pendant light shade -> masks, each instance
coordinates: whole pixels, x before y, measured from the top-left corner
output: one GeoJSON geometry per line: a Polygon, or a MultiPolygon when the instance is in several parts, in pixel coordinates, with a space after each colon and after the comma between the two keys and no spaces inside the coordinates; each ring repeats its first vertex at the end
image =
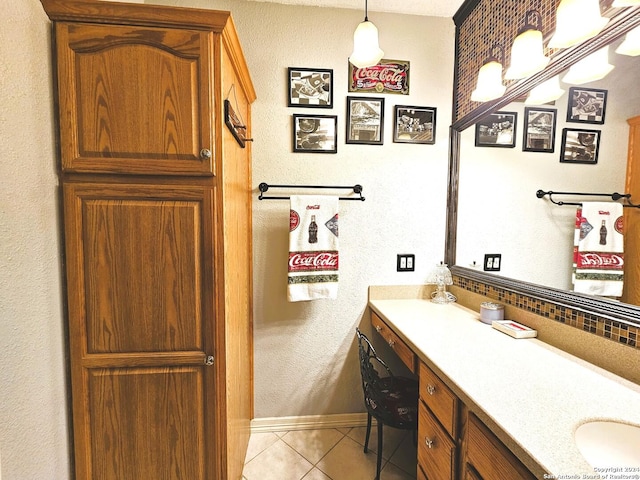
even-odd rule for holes
{"type": "Polygon", "coordinates": [[[479,70],[476,88],[472,91],[471,98],[472,101],[483,102],[493,100],[500,97],[505,93],[506,89],[502,82],[502,77],[503,67],[502,62],[504,55],[500,46],[494,46],[490,52],[490,56],[479,70]],[[502,58],[497,58],[496,51],[502,54],[502,58]]]}
{"type": "Polygon", "coordinates": [[[354,42],[354,48],[349,60],[353,65],[359,68],[369,67],[377,64],[382,59],[384,52],[379,48],[378,31],[375,25],[368,20],[368,8],[367,1],[365,0],[365,16],[364,21],[359,24],[356,29],[353,36],[354,42]]]}
{"type": "Polygon", "coordinates": [[[640,26],[628,32],[624,40],[615,51],[616,53],[631,56],[635,56],[640,55],[640,26]]]}
{"type": "Polygon", "coordinates": [[[542,105],[556,100],[562,96],[565,91],[560,86],[559,76],[557,74],[556,76],[538,85],[530,91],[525,102],[526,105],[542,105]]]}
{"type": "Polygon", "coordinates": [[[556,30],[549,43],[549,47],[554,48],[568,48],[592,37],[598,34],[610,20],[601,16],[599,2],[598,0],[561,0],[556,13],[556,30]]]}
{"type": "Polygon", "coordinates": [[[608,63],[608,46],[599,50],[588,56],[571,66],[568,72],[563,78],[563,82],[578,85],[595,81],[603,78],[615,67],[608,63]]]}
{"type": "Polygon", "coordinates": [[[526,13],[525,25],[519,32],[513,43],[511,50],[511,63],[505,74],[505,78],[513,80],[528,77],[544,69],[549,64],[549,58],[544,55],[543,40],[543,36],[541,30],[541,16],[536,10],[532,10],[526,13]]]}

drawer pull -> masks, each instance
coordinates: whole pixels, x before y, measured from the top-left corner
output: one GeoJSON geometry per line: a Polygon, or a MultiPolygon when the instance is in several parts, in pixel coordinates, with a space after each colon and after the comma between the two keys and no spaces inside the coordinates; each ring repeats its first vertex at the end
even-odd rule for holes
{"type": "Polygon", "coordinates": [[[390,338],[388,341],[388,345],[393,348],[395,344],[395,341],[394,340],[390,338]]]}
{"type": "Polygon", "coordinates": [[[428,384],[427,387],[427,391],[429,394],[430,395],[434,395],[436,390],[435,386],[428,384]]]}
{"type": "Polygon", "coordinates": [[[427,447],[427,448],[431,449],[434,448],[434,440],[432,440],[427,437],[425,437],[425,443],[427,447]]]}
{"type": "Polygon", "coordinates": [[[377,333],[378,332],[379,333],[382,329],[381,325],[375,325],[375,329],[377,333]]]}

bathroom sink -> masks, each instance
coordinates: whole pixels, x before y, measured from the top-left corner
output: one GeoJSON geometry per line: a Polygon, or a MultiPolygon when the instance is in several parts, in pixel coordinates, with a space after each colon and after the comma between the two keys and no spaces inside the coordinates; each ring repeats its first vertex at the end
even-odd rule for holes
{"type": "Polygon", "coordinates": [[[636,426],[613,421],[592,421],[579,426],[574,435],[577,447],[590,465],[595,468],[620,467],[640,467],[640,426],[636,426]]]}

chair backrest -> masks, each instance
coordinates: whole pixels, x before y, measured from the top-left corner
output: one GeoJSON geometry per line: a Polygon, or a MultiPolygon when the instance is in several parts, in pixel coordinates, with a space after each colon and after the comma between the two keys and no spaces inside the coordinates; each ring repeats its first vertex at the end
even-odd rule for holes
{"type": "Polygon", "coordinates": [[[359,358],[362,381],[362,385],[365,398],[370,395],[373,391],[377,391],[380,380],[378,369],[384,369],[388,376],[393,376],[392,372],[385,362],[377,355],[374,348],[368,338],[356,327],[356,333],[358,340],[359,358]]]}

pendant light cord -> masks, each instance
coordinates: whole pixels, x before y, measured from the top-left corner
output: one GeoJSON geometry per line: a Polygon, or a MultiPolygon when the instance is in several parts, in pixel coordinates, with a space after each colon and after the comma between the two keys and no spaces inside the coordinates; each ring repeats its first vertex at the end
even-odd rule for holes
{"type": "Polygon", "coordinates": [[[364,21],[368,21],[368,0],[365,0],[365,16],[364,21]]]}

